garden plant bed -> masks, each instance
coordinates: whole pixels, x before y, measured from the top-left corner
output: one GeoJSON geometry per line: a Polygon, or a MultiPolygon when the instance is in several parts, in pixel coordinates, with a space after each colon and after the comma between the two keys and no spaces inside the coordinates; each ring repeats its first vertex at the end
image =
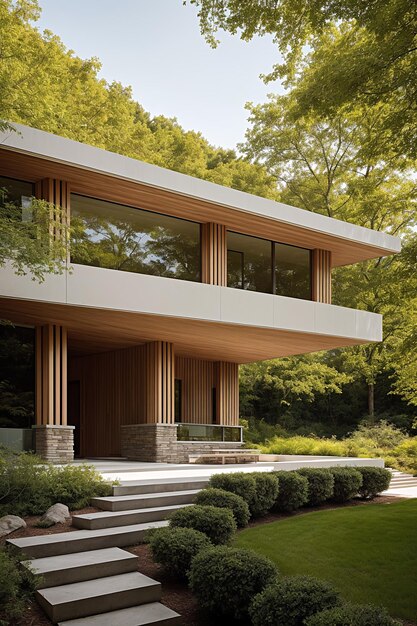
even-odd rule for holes
{"type": "Polygon", "coordinates": [[[53,534],[78,530],[72,524],[72,516],[96,512],[99,510],[93,507],[88,507],[78,510],[71,511],[71,518],[69,518],[63,523],[59,523],[47,528],[38,527],[37,524],[41,517],[40,515],[23,517],[27,525],[27,526],[14,532],[0,538],[0,546],[4,545],[7,539],[11,539],[52,534],[53,534]]]}
{"type": "MultiPolygon", "coordinates": [[[[185,583],[179,582],[167,576],[159,565],[154,562],[149,545],[144,544],[128,548],[129,551],[138,556],[140,572],[162,582],[162,602],[182,616],[182,626],[211,626],[214,619],[200,610],[196,599],[185,583]]],[[[339,515],[350,511],[367,510],[396,508],[403,503],[397,498],[385,496],[380,496],[371,501],[355,500],[344,505],[327,505],[306,509],[302,509],[292,514],[270,514],[251,523],[248,529],[238,535],[236,543],[258,550],[258,546],[246,544],[245,534],[256,533],[269,533],[271,528],[279,525],[279,532],[274,535],[274,542],[281,536],[283,525],[292,526],[302,520],[309,526],[309,520],[314,520],[316,515],[339,515]]],[[[39,520],[38,516],[26,518],[28,528],[12,533],[9,537],[17,537],[30,536],[49,533],[64,532],[71,530],[71,520],[47,529],[38,528],[34,525],[39,520]]],[[[50,626],[51,622],[46,617],[36,602],[32,602],[21,621],[16,622],[16,626],[50,626]]],[[[276,561],[282,573],[315,573],[307,570],[309,563],[305,556],[305,552],[296,541],[294,549],[304,555],[299,570],[286,572],[285,566],[276,561]]],[[[348,587],[344,585],[341,589],[344,596],[348,597],[348,587]]],[[[417,626],[416,622],[404,621],[404,626],[417,626]]],[[[82,512],[91,512],[97,509],[90,508],[81,510],[82,512]]],[[[270,547],[272,543],[269,537],[266,543],[270,547]]],[[[329,524],[328,528],[334,528],[337,524],[329,524]]],[[[216,619],[217,624],[222,624],[222,620],[216,619]]],[[[389,576],[388,581],[390,586],[392,576],[389,576]]],[[[267,555],[274,559],[274,554],[267,555]]],[[[379,600],[379,604],[387,604],[379,600]]],[[[233,623],[228,619],[227,624],[233,623]]],[[[402,519],[399,515],[397,521],[402,519]]]]}

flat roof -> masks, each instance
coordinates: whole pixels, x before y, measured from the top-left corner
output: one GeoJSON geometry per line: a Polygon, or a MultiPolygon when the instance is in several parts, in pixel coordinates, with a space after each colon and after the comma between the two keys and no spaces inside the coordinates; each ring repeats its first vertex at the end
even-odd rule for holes
{"type": "MultiPolygon", "coordinates": [[[[281,228],[284,242],[286,233],[288,242],[297,241],[291,233],[295,228],[299,230],[298,236],[306,234],[306,247],[314,248],[314,234],[317,234],[317,246],[333,251],[333,266],[342,265],[399,252],[402,248],[400,239],[386,233],[373,230],[223,186],[91,146],[33,128],[13,123],[17,132],[0,132],[0,148],[48,161],[88,171],[162,191],[183,198],[187,198],[224,209],[224,220],[219,221],[228,227],[248,232],[251,218],[261,231],[254,229],[253,234],[263,233],[269,224],[271,228],[271,238],[278,237],[281,228]],[[240,229],[240,220],[247,225],[240,229]]],[[[215,221],[208,216],[205,221],[215,221]]]]}

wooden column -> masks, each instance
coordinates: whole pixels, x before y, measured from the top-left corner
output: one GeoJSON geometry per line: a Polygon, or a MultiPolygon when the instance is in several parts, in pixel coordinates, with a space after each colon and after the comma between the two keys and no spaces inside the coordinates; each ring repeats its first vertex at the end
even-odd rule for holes
{"type": "Polygon", "coordinates": [[[331,304],[332,300],[331,258],[331,252],[326,250],[316,249],[312,251],[312,298],[314,301],[331,304]]]}
{"type": "MultiPolygon", "coordinates": [[[[36,182],[35,187],[35,196],[39,199],[45,200],[61,208],[62,212],[59,221],[69,226],[70,222],[70,186],[66,181],[50,178],[46,178],[36,182]]],[[[51,230],[51,234],[58,239],[61,235],[59,227],[58,225],[53,233],[51,230]]]]}
{"type": "Polygon", "coordinates": [[[215,285],[227,286],[227,252],[226,227],[220,224],[214,223],[204,223],[202,226],[202,239],[201,243],[202,257],[202,282],[215,285]]]}
{"type": "Polygon", "coordinates": [[[149,343],[144,346],[145,354],[145,374],[144,379],[145,401],[145,423],[174,424],[175,370],[174,349],[173,344],[167,342],[158,341],[149,343]]]}
{"type": "Polygon", "coordinates": [[[216,362],[215,367],[216,391],[217,411],[216,409],[217,420],[219,424],[229,426],[235,426],[239,425],[239,391],[238,364],[229,362],[216,362]]]}
{"type": "Polygon", "coordinates": [[[67,425],[67,330],[61,326],[53,325],[46,325],[36,327],[36,424],[40,426],[48,425],[63,426],[67,425]]]}

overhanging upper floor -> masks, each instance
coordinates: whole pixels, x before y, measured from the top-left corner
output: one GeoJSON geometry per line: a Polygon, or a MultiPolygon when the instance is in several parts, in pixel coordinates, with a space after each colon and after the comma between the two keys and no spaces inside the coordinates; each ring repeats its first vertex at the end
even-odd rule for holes
{"type": "Polygon", "coordinates": [[[18,133],[0,133],[0,170],[5,175],[35,182],[43,178],[63,179],[70,185],[72,193],[84,195],[204,223],[210,222],[220,224],[230,230],[265,238],[312,250],[319,249],[328,251],[331,255],[330,264],[334,267],[394,253],[400,251],[400,240],[390,235],[337,220],[188,176],[31,128],[15,124],[18,133]]]}
{"type": "Polygon", "coordinates": [[[156,340],[172,342],[178,355],[241,363],[382,340],[382,317],[377,314],[316,302],[186,281],[76,265],[71,273],[46,277],[45,283],[39,284],[27,277],[17,277],[10,266],[0,269],[0,317],[11,319],[16,323],[35,324],[60,324],[66,326],[72,348],[81,353],[87,349],[91,352],[115,349],[156,340]]]}

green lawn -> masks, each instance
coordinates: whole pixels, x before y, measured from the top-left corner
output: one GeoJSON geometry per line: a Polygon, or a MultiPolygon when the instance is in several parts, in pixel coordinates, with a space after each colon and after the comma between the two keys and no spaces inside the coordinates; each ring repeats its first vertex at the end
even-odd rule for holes
{"type": "Polygon", "coordinates": [[[273,559],[283,575],[307,574],[331,581],[346,599],[360,603],[373,603],[385,606],[392,616],[417,622],[417,499],[390,504],[360,506],[313,512],[244,530],[239,533],[236,542],[238,546],[250,548],[273,559]]]}

